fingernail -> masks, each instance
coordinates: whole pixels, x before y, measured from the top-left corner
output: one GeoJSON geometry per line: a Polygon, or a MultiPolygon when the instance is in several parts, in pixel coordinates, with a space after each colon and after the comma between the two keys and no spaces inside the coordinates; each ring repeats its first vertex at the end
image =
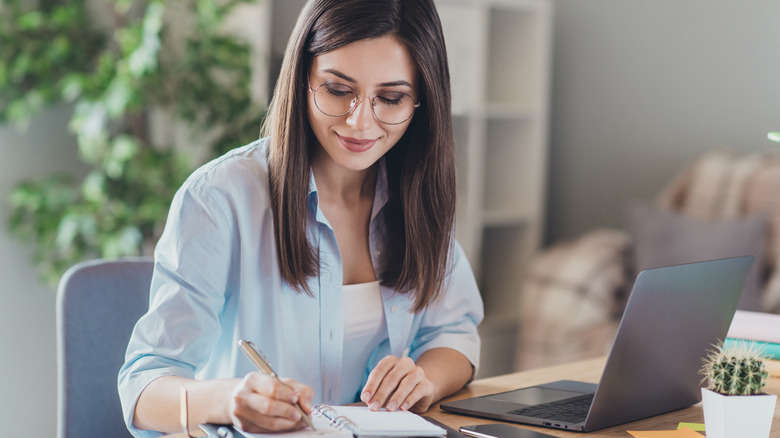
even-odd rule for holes
{"type": "Polygon", "coordinates": [[[375,401],[369,405],[369,409],[373,411],[375,411],[379,409],[379,402],[375,401]]]}
{"type": "Polygon", "coordinates": [[[397,405],[398,404],[394,401],[391,401],[387,406],[387,410],[392,411],[393,411],[396,409],[397,405]]]}
{"type": "Polygon", "coordinates": [[[404,402],[401,406],[401,410],[406,411],[404,410],[408,410],[409,406],[409,404],[408,402],[404,402]]]}
{"type": "Polygon", "coordinates": [[[366,391],[367,392],[363,392],[361,396],[361,401],[365,402],[366,404],[370,400],[371,396],[370,392],[366,391]]]}

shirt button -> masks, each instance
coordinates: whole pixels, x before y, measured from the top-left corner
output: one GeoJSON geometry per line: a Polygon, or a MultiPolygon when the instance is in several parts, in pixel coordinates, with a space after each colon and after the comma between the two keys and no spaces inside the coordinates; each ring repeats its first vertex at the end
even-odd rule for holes
{"type": "Polygon", "coordinates": [[[377,257],[380,256],[381,256],[382,252],[381,250],[377,250],[376,249],[375,254],[377,257]]]}
{"type": "Polygon", "coordinates": [[[399,308],[395,305],[391,306],[391,309],[390,309],[392,313],[397,313],[398,309],[399,308]]]}

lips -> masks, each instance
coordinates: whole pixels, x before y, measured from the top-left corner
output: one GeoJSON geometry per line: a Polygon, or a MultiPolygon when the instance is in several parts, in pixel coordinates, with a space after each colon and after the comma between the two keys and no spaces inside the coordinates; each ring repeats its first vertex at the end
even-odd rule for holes
{"type": "Polygon", "coordinates": [[[342,136],[338,134],[338,137],[343,146],[349,151],[355,153],[359,153],[364,152],[370,149],[377,141],[377,139],[360,139],[342,136]]]}

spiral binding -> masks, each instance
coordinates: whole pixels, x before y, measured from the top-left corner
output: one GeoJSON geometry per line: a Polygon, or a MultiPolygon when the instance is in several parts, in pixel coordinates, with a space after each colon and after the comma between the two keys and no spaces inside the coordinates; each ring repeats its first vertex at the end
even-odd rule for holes
{"type": "Polygon", "coordinates": [[[337,411],[332,407],[323,403],[315,405],[312,409],[312,415],[319,416],[328,419],[330,425],[337,429],[341,430],[345,428],[348,430],[353,431],[357,429],[357,425],[347,417],[339,415],[337,411]]]}
{"type": "Polygon", "coordinates": [[[330,406],[323,403],[315,405],[312,409],[312,414],[315,415],[324,417],[329,419],[333,418],[333,416],[337,414],[335,410],[330,406]]]}

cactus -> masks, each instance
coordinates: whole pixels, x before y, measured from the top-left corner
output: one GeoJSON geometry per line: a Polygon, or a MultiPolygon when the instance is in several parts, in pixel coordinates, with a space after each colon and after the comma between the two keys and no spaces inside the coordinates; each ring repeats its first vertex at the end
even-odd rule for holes
{"type": "Polygon", "coordinates": [[[740,341],[725,346],[721,344],[706,357],[701,372],[709,390],[725,395],[752,395],[761,394],[767,381],[768,375],[764,362],[763,350],[753,342],[740,341]]]}

